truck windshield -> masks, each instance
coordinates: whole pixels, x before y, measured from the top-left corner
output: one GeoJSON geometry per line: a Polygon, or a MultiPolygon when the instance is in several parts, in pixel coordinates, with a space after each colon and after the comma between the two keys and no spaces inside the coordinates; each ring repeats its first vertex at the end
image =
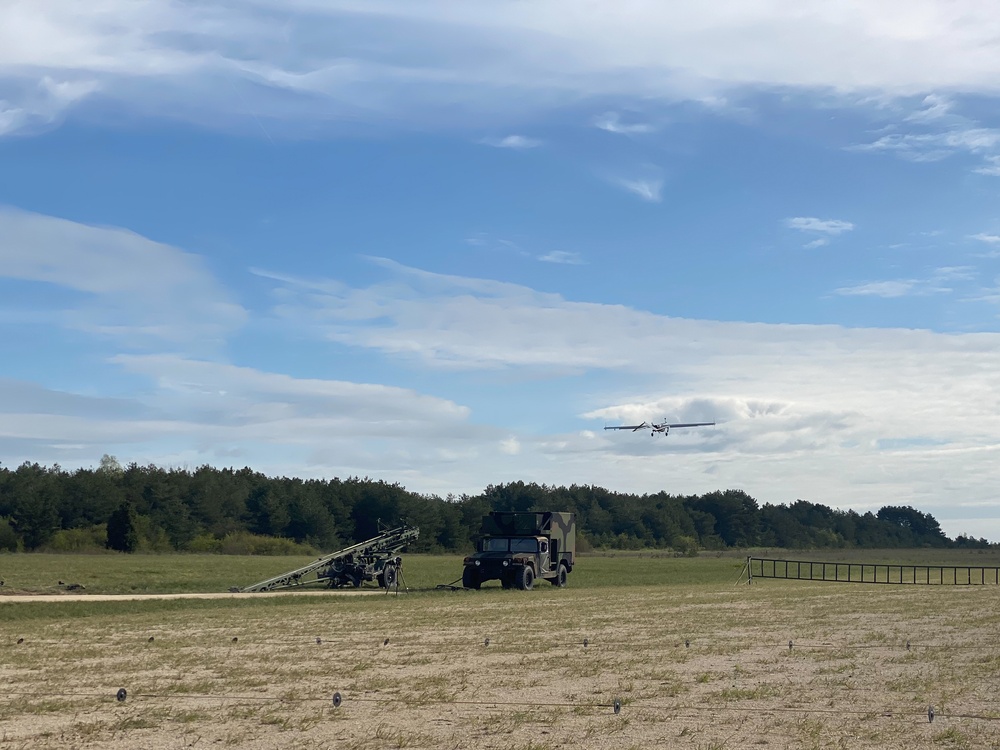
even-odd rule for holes
{"type": "Polygon", "coordinates": [[[508,544],[509,540],[505,538],[487,538],[483,540],[482,549],[485,552],[504,552],[508,551],[508,544]]]}
{"type": "Polygon", "coordinates": [[[538,541],[533,538],[515,538],[511,540],[511,552],[527,552],[534,553],[538,551],[538,541]]]}

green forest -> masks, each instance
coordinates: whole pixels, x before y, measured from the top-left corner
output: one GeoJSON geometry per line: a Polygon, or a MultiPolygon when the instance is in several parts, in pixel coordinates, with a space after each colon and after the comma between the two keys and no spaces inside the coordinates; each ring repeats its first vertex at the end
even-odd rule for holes
{"type": "Polygon", "coordinates": [[[365,478],[321,480],[266,476],[249,468],[238,469],[203,466],[193,470],[122,464],[106,455],[98,467],[71,471],[26,462],[14,470],[0,466],[0,550],[75,552],[103,550],[248,554],[285,554],[329,551],[376,536],[380,525],[404,521],[420,527],[421,537],[413,552],[461,552],[471,548],[483,515],[492,510],[557,510],[577,513],[580,549],[672,549],[676,554],[745,547],[841,548],[988,547],[988,541],[964,536],[949,540],[934,517],[908,506],[886,506],[874,513],[835,509],[804,500],[778,505],[762,503],[741,490],[725,489],[701,495],[627,494],[592,485],[550,486],[519,482],[487,486],[481,494],[441,497],[410,492],[398,484],[365,478]]]}

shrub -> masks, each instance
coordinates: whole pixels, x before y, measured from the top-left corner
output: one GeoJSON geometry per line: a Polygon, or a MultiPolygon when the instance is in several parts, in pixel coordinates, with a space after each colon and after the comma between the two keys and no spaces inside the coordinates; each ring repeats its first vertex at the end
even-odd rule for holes
{"type": "Polygon", "coordinates": [[[694,557],[698,555],[699,548],[697,540],[691,536],[678,535],[673,540],[672,546],[678,556],[694,557]]]}
{"type": "Polygon", "coordinates": [[[43,551],[50,552],[104,552],[106,548],[107,530],[105,523],[87,528],[66,529],[57,531],[45,546],[43,551]]]}
{"type": "Polygon", "coordinates": [[[210,534],[200,534],[190,541],[186,546],[186,551],[201,554],[217,554],[222,552],[222,540],[210,534]]]}
{"type": "Polygon", "coordinates": [[[257,555],[272,556],[311,555],[316,554],[316,550],[311,545],[298,543],[291,539],[258,535],[247,532],[235,532],[226,535],[220,542],[219,553],[231,555],[257,555]]]}

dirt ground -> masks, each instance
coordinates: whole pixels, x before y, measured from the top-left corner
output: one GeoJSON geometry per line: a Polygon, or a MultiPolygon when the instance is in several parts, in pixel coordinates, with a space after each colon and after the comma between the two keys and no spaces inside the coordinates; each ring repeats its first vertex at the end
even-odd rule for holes
{"type": "Polygon", "coordinates": [[[783,582],[743,588],[661,587],[623,589],[449,592],[373,597],[279,595],[250,603],[233,594],[212,595],[232,601],[153,611],[138,601],[125,613],[91,611],[78,618],[3,621],[0,644],[6,644],[0,674],[7,693],[0,706],[0,748],[323,748],[357,750],[400,748],[685,748],[1000,748],[1000,654],[996,626],[1000,587],[877,587],[783,582]]]}
{"type": "MultiPolygon", "coordinates": [[[[78,594],[70,593],[48,594],[22,594],[14,592],[4,592],[0,597],[0,605],[29,602],[89,602],[143,601],[193,599],[256,599],[272,597],[287,597],[291,594],[285,592],[266,592],[244,593],[221,592],[164,594],[78,594]]],[[[299,596],[350,596],[383,594],[386,592],[373,589],[326,589],[322,590],[300,591],[290,595],[299,596]]]]}

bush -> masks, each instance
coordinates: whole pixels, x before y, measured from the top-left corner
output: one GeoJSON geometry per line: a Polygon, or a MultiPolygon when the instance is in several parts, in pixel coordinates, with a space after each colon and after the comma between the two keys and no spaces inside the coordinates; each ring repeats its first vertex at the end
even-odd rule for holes
{"type": "Polygon", "coordinates": [[[672,546],[678,556],[694,557],[698,555],[699,548],[697,540],[691,536],[687,536],[679,535],[674,538],[672,546]]]}
{"type": "Polygon", "coordinates": [[[42,551],[51,552],[71,552],[75,553],[86,552],[101,553],[106,551],[107,529],[105,523],[87,528],[68,529],[57,531],[44,547],[42,551]]]}
{"type": "Polygon", "coordinates": [[[218,554],[222,552],[222,540],[210,534],[200,534],[190,541],[185,547],[186,551],[201,554],[218,554]]]}
{"type": "Polygon", "coordinates": [[[271,537],[253,534],[248,532],[235,532],[226,535],[220,542],[218,551],[222,554],[235,555],[289,556],[294,555],[313,555],[318,552],[309,544],[298,543],[291,539],[279,537],[271,537]]]}

